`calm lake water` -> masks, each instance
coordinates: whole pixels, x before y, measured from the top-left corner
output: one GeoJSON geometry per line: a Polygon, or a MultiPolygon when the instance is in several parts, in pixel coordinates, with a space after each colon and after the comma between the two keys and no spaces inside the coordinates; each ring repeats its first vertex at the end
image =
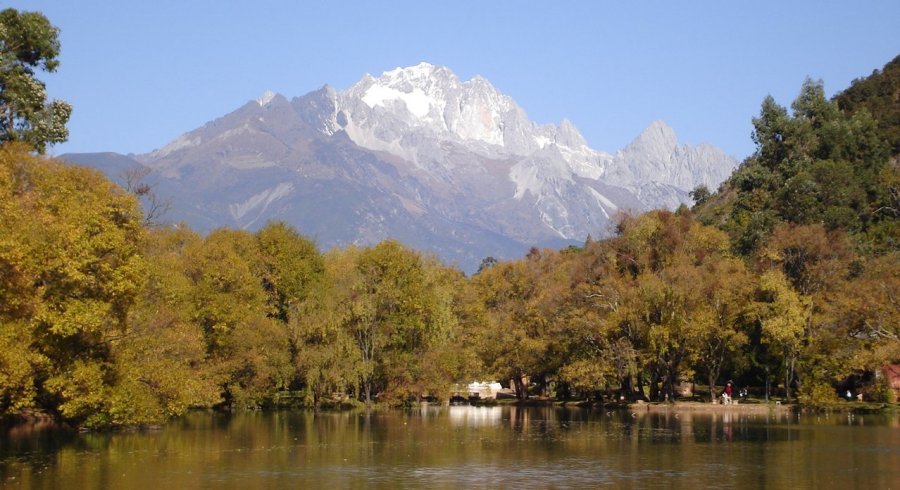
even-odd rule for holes
{"type": "Polygon", "coordinates": [[[747,415],[720,413],[643,414],[557,407],[530,408],[453,406],[401,411],[319,413],[298,411],[228,415],[197,412],[155,431],[115,433],[80,433],[22,427],[6,431],[0,439],[0,485],[7,488],[69,489],[92,488],[130,489],[191,488],[551,488],[854,488],[877,489],[900,488],[900,418],[896,415],[747,415]]]}

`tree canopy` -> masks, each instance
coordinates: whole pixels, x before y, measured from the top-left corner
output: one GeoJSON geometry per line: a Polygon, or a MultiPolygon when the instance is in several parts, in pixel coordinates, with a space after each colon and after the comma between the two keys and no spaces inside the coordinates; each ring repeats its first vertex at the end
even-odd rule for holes
{"type": "MultiPolygon", "coordinates": [[[[731,234],[734,250],[743,255],[754,254],[780,223],[803,225],[819,224],[830,230],[846,230],[861,245],[883,253],[896,249],[900,214],[899,174],[896,154],[892,159],[889,129],[880,129],[884,121],[876,120],[862,101],[857,100],[857,110],[842,110],[839,103],[826,99],[822,82],[807,79],[789,111],[768,97],[763,101],[760,115],[753,119],[756,150],[723,185],[719,193],[698,203],[695,210],[704,222],[719,225],[731,234]]],[[[867,82],[855,82],[860,87],[867,82]]]]}
{"type": "Polygon", "coordinates": [[[42,13],[36,12],[22,12],[10,8],[0,11],[0,142],[21,141],[42,154],[48,146],[66,141],[69,132],[66,127],[72,108],[68,103],[58,100],[47,101],[46,84],[36,77],[36,71],[54,72],[59,64],[60,43],[57,30],[42,13]]]}

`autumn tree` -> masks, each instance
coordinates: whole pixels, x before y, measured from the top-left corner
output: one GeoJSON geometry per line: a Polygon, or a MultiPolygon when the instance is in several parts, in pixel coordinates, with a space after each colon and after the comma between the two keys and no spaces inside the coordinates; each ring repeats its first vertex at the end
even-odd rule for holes
{"type": "Polygon", "coordinates": [[[532,274],[524,260],[513,262],[501,263],[484,270],[475,277],[480,296],[488,312],[487,318],[488,322],[479,340],[479,350],[489,373],[500,379],[511,379],[518,399],[527,399],[525,377],[539,372],[548,341],[543,330],[545,321],[534,307],[534,299],[542,283],[532,274]]]}
{"type": "Polygon", "coordinates": [[[301,236],[288,225],[282,222],[271,222],[255,233],[262,262],[262,284],[267,292],[270,314],[279,321],[286,323],[296,308],[317,286],[324,274],[324,265],[321,255],[313,242],[301,236]]]}
{"type": "Polygon", "coordinates": [[[183,226],[172,228],[154,228],[148,231],[142,244],[141,251],[147,263],[146,280],[138,294],[128,316],[129,331],[112,345],[116,384],[109,394],[110,406],[110,422],[114,425],[160,424],[169,418],[182,415],[190,408],[214,406],[222,401],[221,385],[223,380],[208,356],[203,328],[191,320],[192,283],[185,273],[185,250],[201,243],[201,238],[183,226]]]}
{"type": "MultiPolygon", "coordinates": [[[[608,300],[604,304],[615,311],[619,327],[640,351],[650,376],[650,395],[652,399],[660,398],[658,383],[663,382],[662,394],[673,398],[682,371],[695,367],[706,373],[711,390],[727,357],[734,354],[744,339],[737,318],[742,309],[740,284],[726,282],[720,275],[728,273],[739,273],[744,269],[730,256],[727,236],[715,228],[700,225],[689,212],[675,214],[663,211],[656,211],[637,217],[626,217],[618,224],[618,235],[611,243],[610,259],[622,285],[607,293],[608,300]]],[[[740,281],[743,276],[739,275],[733,279],[740,281]]]]}
{"type": "Polygon", "coordinates": [[[16,144],[0,146],[0,269],[4,272],[0,284],[0,321],[5,342],[15,337],[20,343],[18,349],[4,349],[2,356],[9,357],[10,375],[0,377],[8,386],[1,387],[8,409],[36,404],[56,410],[65,418],[80,422],[104,424],[109,402],[104,395],[114,381],[111,350],[113,344],[128,332],[127,318],[144,278],[146,264],[139,252],[142,232],[139,207],[134,199],[95,171],[29,155],[28,147],[16,144]]]}
{"type": "MultiPolygon", "coordinates": [[[[377,396],[390,403],[400,403],[427,394],[444,396],[449,390],[448,374],[459,371],[451,365],[456,362],[448,342],[452,341],[457,329],[453,291],[459,285],[458,272],[452,274],[435,261],[406,248],[396,241],[388,240],[366,249],[349,248],[326,254],[326,264],[336,297],[334,319],[355,344],[355,370],[360,398],[371,404],[377,396]]],[[[345,339],[340,334],[335,339],[345,339]]]]}
{"type": "Polygon", "coordinates": [[[838,319],[842,316],[829,305],[837,300],[838,293],[860,268],[859,257],[853,252],[851,243],[842,230],[827,231],[822,225],[786,225],[779,225],[758,253],[757,263],[763,274],[770,272],[780,272],[789,283],[795,294],[808,305],[808,320],[802,335],[803,341],[796,357],[795,382],[801,389],[800,395],[806,398],[805,402],[822,403],[833,397],[833,386],[841,379],[851,374],[849,368],[853,354],[853,342],[845,324],[838,319]]]}
{"type": "Polygon", "coordinates": [[[834,324],[840,326],[843,334],[841,345],[836,348],[845,362],[844,368],[854,374],[875,373],[886,365],[897,362],[900,358],[900,267],[899,254],[895,253],[866,260],[861,265],[861,272],[842,282],[822,297],[823,316],[829,317],[834,324]]]}
{"type": "Polygon", "coordinates": [[[292,343],[296,350],[294,364],[306,402],[317,409],[335,392],[342,393],[353,390],[359,399],[359,387],[367,372],[368,365],[363,364],[362,352],[358,347],[357,338],[349,327],[359,304],[351,292],[358,279],[356,265],[359,249],[350,248],[342,250],[338,249],[327,252],[323,257],[324,275],[293,309],[294,313],[288,320],[292,343]]]}
{"type": "Polygon", "coordinates": [[[750,318],[752,314],[751,305],[753,276],[741,259],[725,256],[704,264],[701,281],[693,284],[707,301],[705,307],[711,321],[705,324],[700,334],[698,350],[695,357],[697,371],[705,374],[711,400],[715,401],[715,387],[724,368],[728,365],[735,366],[737,358],[749,340],[748,334],[750,318]]]}
{"type": "Polygon", "coordinates": [[[220,229],[212,232],[202,240],[185,248],[183,259],[183,267],[189,283],[187,308],[190,321],[199,326],[204,336],[209,362],[213,364],[222,380],[222,389],[227,403],[240,409],[269,405],[276,391],[286,389],[292,376],[287,328],[272,318],[276,311],[264,286],[265,264],[254,236],[244,231],[220,229]]]}
{"type": "Polygon", "coordinates": [[[586,397],[596,397],[612,385],[620,390],[623,395],[632,398],[634,379],[638,374],[638,353],[635,347],[640,341],[630,336],[628,304],[624,297],[630,290],[623,286],[605,254],[608,250],[604,242],[592,242],[585,245],[585,251],[572,258],[578,262],[571,278],[571,288],[566,300],[565,311],[566,326],[563,337],[569,340],[565,350],[566,356],[560,369],[560,379],[569,385],[571,392],[586,397]]]}
{"type": "Polygon", "coordinates": [[[151,182],[150,177],[152,170],[151,168],[142,166],[136,166],[125,169],[120,176],[124,188],[138,198],[144,213],[144,223],[149,227],[157,226],[161,224],[161,217],[167,213],[171,206],[171,201],[160,196],[157,192],[155,182],[151,182]]]}
{"type": "Polygon", "coordinates": [[[805,341],[810,319],[810,303],[809,298],[802,296],[792,289],[788,280],[781,271],[767,271],[760,278],[758,289],[758,297],[755,307],[762,329],[762,342],[770,346],[779,355],[786,397],[789,401],[793,398],[791,388],[796,380],[797,362],[805,341]]]}
{"type": "Polygon", "coordinates": [[[438,400],[445,400],[449,398],[452,385],[470,378],[477,363],[472,347],[472,339],[468,339],[461,320],[466,312],[465,276],[458,269],[444,265],[434,257],[425,256],[423,260],[424,278],[424,293],[423,298],[425,319],[427,323],[426,333],[419,360],[419,367],[412,388],[412,396],[418,399],[427,394],[438,400]]]}

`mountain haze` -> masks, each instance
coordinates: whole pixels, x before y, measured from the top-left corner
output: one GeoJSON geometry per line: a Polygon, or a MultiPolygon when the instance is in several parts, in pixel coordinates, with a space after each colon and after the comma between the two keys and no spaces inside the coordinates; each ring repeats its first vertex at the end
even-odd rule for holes
{"type": "Polygon", "coordinates": [[[664,207],[673,208],[689,201],[687,193],[701,183],[713,188],[729,176],[738,162],[710,145],[680,146],[672,128],[657,120],[625,148],[612,154],[590,148],[576,127],[565,119],[558,125],[533,123],[516,103],[479,76],[463,82],[448,68],[425,64],[387,71],[378,78],[368,75],[344,92],[327,86],[292,100],[270,91],[226,115],[185,134],[161,148],[145,155],[89,154],[63,155],[71,161],[97,167],[115,179],[130,165],[151,168],[160,194],[174,201],[168,220],[184,221],[203,232],[219,226],[254,229],[271,220],[284,220],[325,247],[373,243],[390,237],[457,263],[466,271],[474,270],[483,257],[511,258],[522,255],[530,246],[557,246],[607,234],[615,213],[664,207]]]}

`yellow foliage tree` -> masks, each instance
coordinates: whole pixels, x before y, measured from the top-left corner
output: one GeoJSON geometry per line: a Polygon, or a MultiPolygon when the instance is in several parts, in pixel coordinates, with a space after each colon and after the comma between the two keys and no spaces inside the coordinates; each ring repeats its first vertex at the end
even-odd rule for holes
{"type": "Polygon", "coordinates": [[[21,353],[11,357],[4,348],[8,372],[0,392],[6,393],[4,410],[17,409],[34,404],[35,394],[43,399],[45,407],[57,410],[66,418],[81,422],[107,408],[107,400],[97,394],[115,382],[111,366],[111,345],[127,331],[127,315],[144,280],[146,265],[138,250],[143,232],[139,207],[135,199],[94,170],[66,165],[60,162],[31,154],[28,147],[16,144],[0,145],[0,269],[3,273],[0,282],[0,322],[5,339],[17,338],[21,353]],[[45,391],[36,394],[38,385],[45,391]]]}
{"type": "Polygon", "coordinates": [[[762,342],[771,346],[780,354],[786,397],[791,401],[791,386],[795,380],[796,363],[805,339],[810,319],[810,299],[801,295],[792,289],[790,284],[782,272],[776,270],[766,272],[761,275],[759,285],[760,299],[755,305],[762,329],[762,342]]]}

